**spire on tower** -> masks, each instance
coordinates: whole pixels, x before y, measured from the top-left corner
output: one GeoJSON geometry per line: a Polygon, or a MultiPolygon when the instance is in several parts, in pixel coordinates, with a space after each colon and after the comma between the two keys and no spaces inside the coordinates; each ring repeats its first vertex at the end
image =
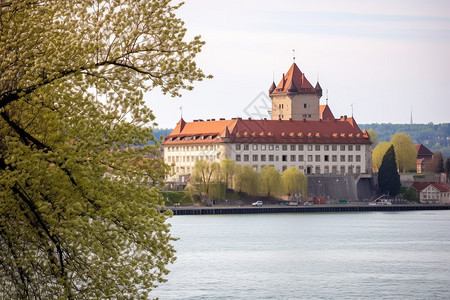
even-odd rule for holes
{"type": "Polygon", "coordinates": [[[295,49],[293,49],[293,63],[295,63],[295,49]]]}

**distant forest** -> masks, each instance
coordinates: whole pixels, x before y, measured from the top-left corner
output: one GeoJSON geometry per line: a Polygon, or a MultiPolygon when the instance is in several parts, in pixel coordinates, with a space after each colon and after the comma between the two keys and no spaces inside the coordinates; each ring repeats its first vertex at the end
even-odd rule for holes
{"type": "Polygon", "coordinates": [[[441,151],[444,157],[450,157],[450,123],[436,124],[431,123],[425,124],[380,124],[374,123],[376,124],[359,124],[359,127],[363,130],[372,128],[377,133],[378,142],[390,141],[390,140],[395,133],[400,132],[410,135],[415,144],[424,144],[431,152],[441,151]]]}
{"type": "MultiPolygon", "coordinates": [[[[372,128],[378,135],[378,142],[389,141],[395,133],[400,132],[410,135],[414,143],[419,144],[424,144],[429,149],[434,152],[441,151],[444,157],[450,157],[450,123],[436,124],[431,123],[427,124],[380,124],[374,123],[376,124],[359,124],[359,127],[363,130],[372,128]]],[[[160,136],[164,137],[170,134],[173,129],[166,128],[164,129],[154,128],[154,137],[158,140],[160,136]]]]}

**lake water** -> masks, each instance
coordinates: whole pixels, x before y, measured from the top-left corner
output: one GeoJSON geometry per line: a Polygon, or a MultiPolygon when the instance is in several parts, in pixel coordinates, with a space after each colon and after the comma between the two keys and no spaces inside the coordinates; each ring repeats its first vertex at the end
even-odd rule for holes
{"type": "Polygon", "coordinates": [[[174,216],[170,221],[173,235],[180,238],[175,243],[178,259],[169,268],[168,282],[160,285],[150,296],[162,299],[450,299],[450,211],[413,211],[406,212],[329,213],[297,214],[223,215],[174,216]]]}

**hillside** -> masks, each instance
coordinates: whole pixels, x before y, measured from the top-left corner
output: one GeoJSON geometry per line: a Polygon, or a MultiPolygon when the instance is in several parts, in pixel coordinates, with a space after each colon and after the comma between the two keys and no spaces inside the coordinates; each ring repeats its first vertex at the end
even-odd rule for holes
{"type": "Polygon", "coordinates": [[[450,123],[436,124],[431,123],[427,124],[379,124],[375,123],[373,124],[359,124],[361,129],[368,129],[372,128],[378,135],[378,142],[389,141],[395,133],[400,132],[405,133],[411,136],[414,143],[424,145],[433,152],[441,151],[444,157],[450,157],[450,123]]]}

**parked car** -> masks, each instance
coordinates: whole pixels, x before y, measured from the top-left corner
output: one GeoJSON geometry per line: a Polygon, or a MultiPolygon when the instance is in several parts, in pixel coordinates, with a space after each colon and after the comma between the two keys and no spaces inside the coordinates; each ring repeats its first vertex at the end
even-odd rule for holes
{"type": "Polygon", "coordinates": [[[289,201],[288,206],[298,206],[298,202],[292,202],[294,201],[290,202],[289,201]]]}
{"type": "Polygon", "coordinates": [[[311,206],[314,205],[310,202],[304,202],[303,205],[306,206],[311,206]]]}
{"type": "Polygon", "coordinates": [[[253,203],[252,202],[252,206],[262,206],[263,205],[263,201],[257,201],[253,203]]]}

